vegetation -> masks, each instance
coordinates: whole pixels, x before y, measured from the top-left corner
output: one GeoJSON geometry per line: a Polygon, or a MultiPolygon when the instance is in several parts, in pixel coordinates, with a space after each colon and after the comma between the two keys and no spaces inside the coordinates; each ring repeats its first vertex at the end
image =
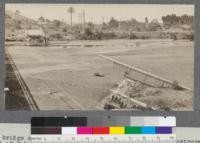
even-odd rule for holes
{"type": "Polygon", "coordinates": [[[116,33],[110,32],[104,32],[96,31],[92,31],[91,28],[86,28],[84,31],[84,33],[80,35],[81,36],[77,39],[88,40],[96,40],[109,39],[113,39],[117,37],[115,34],[116,33]]]}
{"type": "Polygon", "coordinates": [[[11,41],[13,41],[9,39],[18,39],[19,35],[22,35],[21,31],[25,29],[37,29],[42,28],[44,31],[46,36],[51,40],[79,39],[84,40],[92,40],[115,39],[147,39],[151,38],[162,39],[172,39],[176,40],[181,39],[188,39],[192,41],[194,39],[193,30],[193,16],[186,15],[180,16],[172,15],[162,16],[163,24],[154,19],[151,21],[146,17],[142,23],[133,18],[129,20],[118,20],[113,17],[107,22],[102,22],[102,24],[97,24],[90,22],[86,22],[80,23],[73,23],[73,14],[75,13],[75,9],[72,7],[68,7],[67,11],[70,15],[70,24],[57,19],[53,20],[46,19],[45,17],[39,17],[38,20],[33,20],[26,17],[20,15],[20,11],[13,12],[7,11],[5,12],[6,39],[11,41]],[[171,29],[171,31],[164,31],[168,29],[171,29]],[[178,32],[175,30],[178,29],[178,32]]]}
{"type": "Polygon", "coordinates": [[[193,21],[194,17],[192,16],[186,15],[178,16],[174,14],[170,15],[164,16],[162,18],[164,26],[180,25],[186,24],[187,25],[192,25],[193,23],[193,21]]]}
{"type": "Polygon", "coordinates": [[[130,39],[138,39],[138,36],[136,34],[132,33],[130,35],[130,39]]]}
{"type": "Polygon", "coordinates": [[[162,29],[161,26],[161,24],[155,19],[150,23],[148,25],[148,29],[146,30],[153,31],[158,31],[162,29]]]}
{"type": "Polygon", "coordinates": [[[177,37],[175,33],[171,33],[171,39],[176,40],[177,40],[177,37]]]}

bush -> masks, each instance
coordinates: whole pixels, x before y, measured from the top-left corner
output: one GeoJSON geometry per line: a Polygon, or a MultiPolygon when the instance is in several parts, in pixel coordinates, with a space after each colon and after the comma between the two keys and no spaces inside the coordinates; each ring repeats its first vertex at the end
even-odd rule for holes
{"type": "Polygon", "coordinates": [[[62,32],[68,32],[66,27],[64,27],[63,29],[62,27],[62,32]]]}
{"type": "Polygon", "coordinates": [[[100,40],[102,40],[103,36],[103,33],[101,32],[97,32],[95,35],[95,39],[100,40]]]}
{"type": "Polygon", "coordinates": [[[150,36],[144,35],[140,38],[143,39],[150,39],[150,36]]]}
{"type": "Polygon", "coordinates": [[[137,39],[139,38],[135,35],[137,34],[131,33],[129,38],[132,39],[137,39]]]}
{"type": "Polygon", "coordinates": [[[194,35],[193,34],[189,34],[188,36],[187,34],[187,39],[191,40],[189,41],[194,41],[194,35]]]}
{"type": "Polygon", "coordinates": [[[109,32],[107,33],[102,33],[102,39],[112,39],[117,38],[117,35],[113,32],[109,32]]]}
{"type": "Polygon", "coordinates": [[[84,33],[79,35],[79,39],[86,40],[97,40],[108,39],[112,39],[116,38],[116,37],[115,33],[111,32],[112,33],[106,33],[100,32],[96,31],[98,32],[93,32],[90,28],[86,28],[84,32],[84,33]]]}
{"type": "Polygon", "coordinates": [[[53,33],[55,34],[51,34],[49,37],[50,39],[55,40],[59,40],[63,39],[63,35],[60,33],[53,33]]]}
{"type": "Polygon", "coordinates": [[[172,33],[171,34],[171,39],[176,40],[178,39],[176,34],[172,33]]]}
{"type": "Polygon", "coordinates": [[[90,28],[86,28],[84,32],[84,36],[87,38],[90,38],[94,35],[91,29],[90,28]]]}
{"type": "Polygon", "coordinates": [[[94,38],[94,34],[90,28],[86,28],[84,31],[83,35],[82,33],[80,39],[87,40],[93,40],[94,38]]]}

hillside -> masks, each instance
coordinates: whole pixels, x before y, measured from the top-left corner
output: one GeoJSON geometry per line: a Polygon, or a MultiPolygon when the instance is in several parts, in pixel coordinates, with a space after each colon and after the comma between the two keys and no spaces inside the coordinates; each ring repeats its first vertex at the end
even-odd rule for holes
{"type": "Polygon", "coordinates": [[[24,29],[27,29],[38,28],[37,21],[35,21],[29,18],[23,16],[18,13],[15,12],[15,13],[11,11],[7,11],[6,9],[5,16],[5,34],[6,38],[9,37],[13,37],[17,38],[16,37],[20,38],[24,33],[24,29]]]}
{"type": "Polygon", "coordinates": [[[31,28],[37,25],[37,22],[34,20],[21,15],[17,13],[15,13],[11,11],[6,11],[5,14],[5,19],[6,29],[20,29],[27,28],[31,28]]]}

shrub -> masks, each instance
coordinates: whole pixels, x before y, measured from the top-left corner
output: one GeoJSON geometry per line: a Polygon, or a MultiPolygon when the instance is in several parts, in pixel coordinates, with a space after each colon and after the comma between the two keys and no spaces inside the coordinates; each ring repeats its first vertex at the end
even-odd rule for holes
{"type": "Polygon", "coordinates": [[[86,28],[84,32],[84,36],[88,38],[92,37],[94,35],[91,29],[90,28],[86,28]]]}
{"type": "Polygon", "coordinates": [[[129,38],[132,39],[138,39],[137,35],[133,33],[131,33],[129,38]]]}
{"type": "Polygon", "coordinates": [[[79,36],[81,36],[80,39],[87,40],[93,40],[94,38],[94,34],[90,28],[86,28],[84,31],[84,33],[79,36]]]}
{"type": "Polygon", "coordinates": [[[97,32],[95,35],[95,39],[100,40],[102,40],[103,36],[103,33],[101,32],[97,32]]]}
{"type": "Polygon", "coordinates": [[[144,35],[140,38],[143,39],[150,39],[150,36],[144,35]]]}
{"type": "Polygon", "coordinates": [[[188,34],[187,37],[187,39],[191,40],[189,41],[194,41],[194,35],[192,34],[188,34]]]}
{"type": "Polygon", "coordinates": [[[112,39],[116,38],[116,37],[115,33],[111,32],[112,33],[106,33],[100,32],[96,31],[98,32],[93,32],[90,28],[86,28],[84,32],[84,33],[79,35],[79,39],[86,40],[97,40],[108,39],[112,39]]]}
{"type": "Polygon", "coordinates": [[[117,37],[117,35],[113,32],[109,32],[107,33],[102,33],[102,39],[113,39],[117,37]]]}
{"type": "Polygon", "coordinates": [[[171,39],[176,40],[178,39],[176,34],[172,33],[171,34],[171,39]]]}
{"type": "Polygon", "coordinates": [[[59,40],[63,39],[63,35],[60,33],[53,33],[55,34],[51,34],[49,37],[50,39],[55,40],[59,40]]]}

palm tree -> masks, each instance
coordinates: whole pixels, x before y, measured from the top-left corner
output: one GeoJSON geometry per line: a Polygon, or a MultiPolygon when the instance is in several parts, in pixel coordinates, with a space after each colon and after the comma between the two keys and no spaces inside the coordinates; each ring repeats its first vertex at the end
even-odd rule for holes
{"type": "Polygon", "coordinates": [[[72,25],[72,16],[75,11],[73,7],[69,7],[68,9],[68,13],[70,13],[71,19],[71,27],[72,25]]]}

